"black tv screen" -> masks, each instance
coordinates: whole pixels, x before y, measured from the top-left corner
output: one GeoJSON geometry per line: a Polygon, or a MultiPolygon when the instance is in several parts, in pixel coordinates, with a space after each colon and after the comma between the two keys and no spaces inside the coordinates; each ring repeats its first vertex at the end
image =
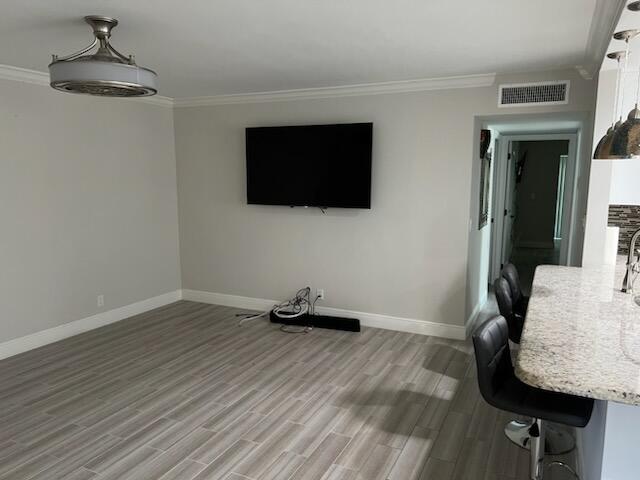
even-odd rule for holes
{"type": "Polygon", "coordinates": [[[246,128],[247,199],[249,204],[354,208],[369,209],[371,204],[372,123],[246,128]]]}

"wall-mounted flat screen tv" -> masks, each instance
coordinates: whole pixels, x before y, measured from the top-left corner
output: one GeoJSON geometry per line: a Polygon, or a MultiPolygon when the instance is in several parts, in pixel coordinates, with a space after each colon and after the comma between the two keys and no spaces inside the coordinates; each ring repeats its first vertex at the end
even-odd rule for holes
{"type": "Polygon", "coordinates": [[[246,128],[246,141],[247,197],[249,204],[354,208],[371,209],[372,133],[373,123],[246,128]]]}

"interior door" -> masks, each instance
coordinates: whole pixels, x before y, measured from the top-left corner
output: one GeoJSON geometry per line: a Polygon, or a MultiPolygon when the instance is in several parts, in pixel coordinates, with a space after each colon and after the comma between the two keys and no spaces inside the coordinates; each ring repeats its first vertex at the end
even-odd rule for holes
{"type": "Polygon", "coordinates": [[[509,151],[507,165],[507,173],[505,193],[503,228],[501,263],[503,265],[509,262],[511,256],[513,245],[513,226],[516,216],[516,183],[518,156],[517,142],[509,142],[509,151]]]}

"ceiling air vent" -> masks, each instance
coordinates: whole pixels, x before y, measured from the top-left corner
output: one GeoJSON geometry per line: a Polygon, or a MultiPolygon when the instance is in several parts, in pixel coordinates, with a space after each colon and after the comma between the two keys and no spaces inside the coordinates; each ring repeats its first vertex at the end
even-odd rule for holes
{"type": "Polygon", "coordinates": [[[553,81],[551,82],[545,82],[521,84],[508,84],[500,85],[499,90],[499,107],[541,106],[544,105],[560,105],[568,103],[570,81],[553,81]]]}

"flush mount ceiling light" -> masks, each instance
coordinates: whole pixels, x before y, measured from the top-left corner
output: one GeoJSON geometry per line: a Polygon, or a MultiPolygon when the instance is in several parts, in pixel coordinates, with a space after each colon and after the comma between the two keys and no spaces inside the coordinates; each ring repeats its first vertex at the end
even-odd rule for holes
{"type": "Polygon", "coordinates": [[[157,75],[152,70],[137,66],[133,56],[127,57],[118,52],[109,42],[111,31],[118,23],[117,19],[101,16],[87,16],[83,19],[92,27],[95,38],[90,45],[75,53],[64,57],[53,56],[52,62],[49,66],[50,78],[50,86],[60,91],[110,97],[126,97],[149,96],[157,94],[157,75]],[[94,47],[98,47],[94,54],[88,54],[94,47]]]}

